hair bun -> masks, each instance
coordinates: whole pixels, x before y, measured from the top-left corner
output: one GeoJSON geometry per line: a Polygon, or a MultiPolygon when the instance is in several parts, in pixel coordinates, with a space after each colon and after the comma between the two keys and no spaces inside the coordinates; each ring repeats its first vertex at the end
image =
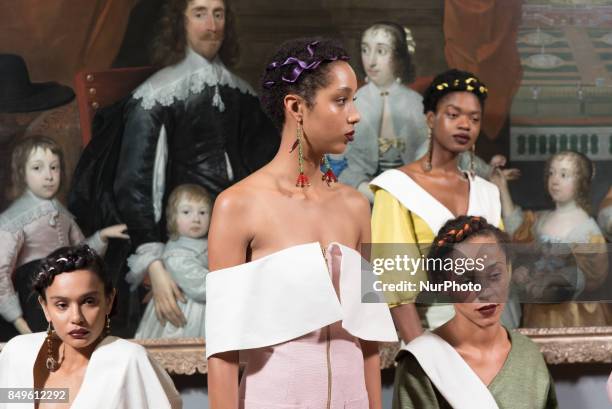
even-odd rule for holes
{"type": "Polygon", "coordinates": [[[455,69],[450,69],[436,76],[424,93],[423,98],[424,113],[431,111],[435,112],[439,101],[446,95],[453,92],[469,92],[475,95],[480,102],[482,107],[484,107],[484,102],[488,95],[488,88],[472,73],[455,69]]]}

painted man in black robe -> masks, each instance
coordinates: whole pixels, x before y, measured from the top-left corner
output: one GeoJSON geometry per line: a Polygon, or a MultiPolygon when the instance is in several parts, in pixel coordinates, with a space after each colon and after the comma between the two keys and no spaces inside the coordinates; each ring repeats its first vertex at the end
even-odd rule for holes
{"type": "Polygon", "coordinates": [[[214,197],[223,190],[267,163],[278,149],[279,135],[262,111],[254,91],[246,82],[227,69],[225,63],[234,63],[237,50],[233,25],[233,16],[227,0],[173,0],[167,2],[160,24],[161,29],[155,44],[154,61],[166,66],[140,85],[121,106],[124,122],[113,127],[99,118],[94,123],[94,136],[90,149],[84,152],[79,169],[87,175],[87,169],[96,168],[72,187],[71,208],[80,223],[92,226],[82,226],[86,231],[109,218],[127,223],[131,244],[128,261],[130,271],[126,277],[134,290],[147,274],[150,278],[158,316],[161,322],[168,321],[179,327],[185,320],[175,301],[183,296],[159,259],[167,238],[165,212],[167,198],[176,186],[187,183],[203,186],[214,197]],[[121,138],[96,142],[96,125],[102,133],[116,132],[121,128],[121,138]],[[97,197],[100,210],[92,212],[81,198],[88,195],[90,206],[92,196],[97,197]],[[87,184],[113,184],[91,195],[87,184]],[[104,165],[91,165],[97,161],[104,165]]]}

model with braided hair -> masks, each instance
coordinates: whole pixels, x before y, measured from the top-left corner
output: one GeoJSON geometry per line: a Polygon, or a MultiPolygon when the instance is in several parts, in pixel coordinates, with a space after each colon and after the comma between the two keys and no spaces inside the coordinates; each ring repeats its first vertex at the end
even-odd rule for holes
{"type": "MultiPolygon", "coordinates": [[[[446,221],[456,216],[465,214],[482,216],[497,226],[501,226],[501,208],[498,189],[486,180],[469,172],[460,171],[457,166],[458,154],[472,151],[480,131],[482,114],[488,91],[485,85],[471,73],[453,69],[438,75],[424,93],[424,109],[431,134],[428,154],[416,161],[396,169],[387,170],[372,181],[371,186],[375,193],[372,222],[372,242],[407,244],[414,257],[421,257],[432,242],[435,234],[446,221]]],[[[418,292],[387,292],[395,323],[404,341],[408,342],[422,332],[422,325],[433,329],[449,320],[454,313],[452,307],[441,305],[420,305],[418,312],[414,305],[418,292]]],[[[415,275],[397,278],[403,280],[420,282],[426,279],[426,273],[421,268],[415,275]]],[[[515,326],[517,320],[508,319],[507,325],[515,326]]]]}
{"type": "Polygon", "coordinates": [[[440,264],[431,261],[429,273],[432,280],[447,279],[451,276],[460,277],[465,273],[439,270],[439,266],[458,257],[480,260],[483,265],[477,278],[484,283],[480,292],[450,294],[456,301],[453,305],[456,314],[452,319],[432,332],[427,331],[402,348],[398,357],[394,388],[393,409],[417,409],[512,408],[553,409],[558,407],[553,382],[541,353],[535,343],[519,333],[504,327],[500,320],[509,288],[511,272],[508,254],[505,246],[509,241],[507,235],[481,217],[461,216],[445,223],[438,232],[428,253],[428,260],[440,260],[440,264]]]}
{"type": "MultiPolygon", "coordinates": [[[[506,233],[494,226],[490,225],[484,217],[476,216],[460,216],[445,223],[434,239],[429,249],[427,259],[440,259],[448,256],[454,249],[454,245],[466,241],[469,237],[489,235],[496,239],[496,242],[500,244],[508,244],[510,241],[506,233]]],[[[439,275],[441,271],[429,269],[428,273],[431,278],[439,275]]],[[[431,264],[435,266],[440,264],[431,264]]]]}
{"type": "MultiPolygon", "coordinates": [[[[569,244],[571,252],[568,258],[543,255],[541,259],[530,268],[518,268],[513,279],[525,288],[530,299],[547,300],[547,294],[562,291],[572,299],[580,298],[586,300],[605,283],[608,273],[608,257],[604,237],[597,223],[590,214],[590,187],[594,172],[593,163],[583,154],[572,151],[562,151],[551,156],[545,164],[544,183],[555,206],[555,210],[533,211],[524,211],[513,202],[506,178],[500,172],[491,179],[500,188],[504,222],[516,241],[523,243],[547,243],[558,248],[569,244]]],[[[523,327],[612,326],[612,309],[608,303],[576,302],[525,304],[523,308],[523,327]]]]}
{"type": "MultiPolygon", "coordinates": [[[[110,335],[111,318],[116,292],[100,257],[87,245],[63,247],[53,252],[40,263],[32,284],[48,324],[48,331],[17,336],[7,343],[0,354],[0,388],[35,388],[45,390],[52,388],[66,388],[66,394],[56,398],[66,399],[64,403],[53,403],[53,407],[76,409],[119,409],[124,408],[155,409],[180,409],[182,405],[181,399],[167,373],[153,360],[149,358],[145,349],[141,346],[110,335]]],[[[48,407],[42,399],[39,408],[48,407]]]]}
{"type": "Polygon", "coordinates": [[[262,80],[261,102],[264,110],[281,131],[281,146],[273,160],[258,171],[221,193],[214,205],[209,236],[209,269],[206,285],[206,351],[208,359],[208,382],[211,407],[248,409],[271,408],[382,408],[378,342],[397,339],[388,307],[383,304],[364,304],[359,297],[337,297],[349,291],[361,292],[361,259],[358,249],[370,240],[370,207],[363,195],[351,187],[336,182],[329,166],[323,174],[319,167],[325,153],[342,153],[353,138],[354,127],[360,118],[354,104],[357,81],[344,49],[337,41],[321,38],[291,40],[281,45],[267,65],[262,80]],[[247,364],[238,388],[239,356],[247,364]]]}

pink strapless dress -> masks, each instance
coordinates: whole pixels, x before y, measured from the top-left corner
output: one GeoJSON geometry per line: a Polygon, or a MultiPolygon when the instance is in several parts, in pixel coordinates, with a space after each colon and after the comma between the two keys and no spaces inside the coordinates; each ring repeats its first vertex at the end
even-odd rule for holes
{"type": "Polygon", "coordinates": [[[339,322],[287,342],[269,347],[243,351],[248,362],[241,381],[240,390],[240,409],[340,409],[344,408],[355,409],[367,409],[369,405],[364,376],[364,362],[359,340],[344,330],[339,322]]]}
{"type": "Polygon", "coordinates": [[[397,340],[389,310],[385,303],[361,303],[361,257],[356,251],[340,244],[331,244],[327,252],[333,260],[326,261],[317,242],[290,247],[254,261],[207,274],[207,308],[206,313],[207,357],[226,351],[240,351],[241,361],[246,363],[240,386],[240,409],[368,409],[369,402],[365,384],[364,359],[359,339],[388,342],[397,340]]]}

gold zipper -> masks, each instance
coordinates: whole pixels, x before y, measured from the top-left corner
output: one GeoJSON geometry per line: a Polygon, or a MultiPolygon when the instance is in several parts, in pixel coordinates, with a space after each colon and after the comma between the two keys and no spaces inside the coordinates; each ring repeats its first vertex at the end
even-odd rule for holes
{"type": "MultiPolygon", "coordinates": [[[[326,359],[328,375],[328,388],[327,409],[331,409],[332,380],[331,357],[330,355],[331,341],[331,327],[328,325],[326,328],[326,359]]],[[[329,268],[326,251],[326,249],[322,247],[321,248],[325,262],[325,264],[333,284],[333,276],[329,268]]]]}
{"type": "Polygon", "coordinates": [[[332,377],[331,360],[330,356],[331,340],[331,331],[330,326],[327,326],[327,348],[326,346],[327,352],[327,358],[328,380],[328,390],[327,409],[330,409],[331,405],[332,382],[332,377]]]}

